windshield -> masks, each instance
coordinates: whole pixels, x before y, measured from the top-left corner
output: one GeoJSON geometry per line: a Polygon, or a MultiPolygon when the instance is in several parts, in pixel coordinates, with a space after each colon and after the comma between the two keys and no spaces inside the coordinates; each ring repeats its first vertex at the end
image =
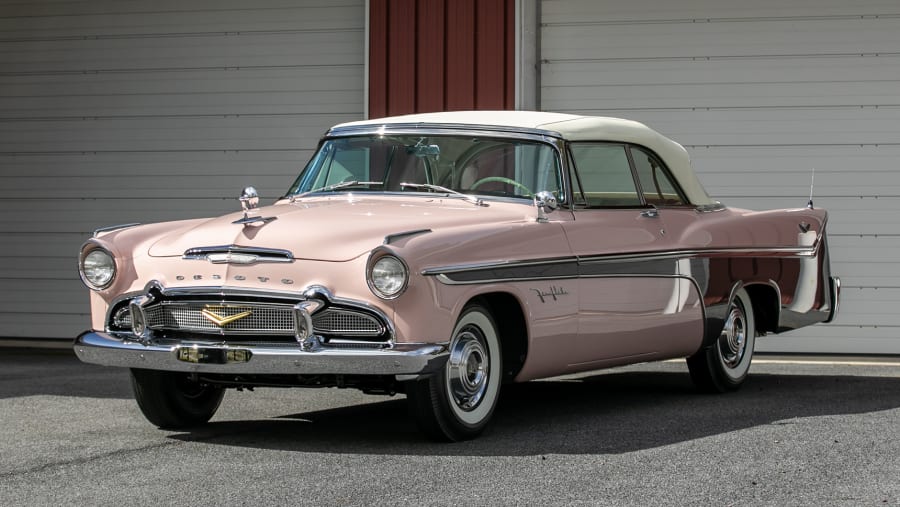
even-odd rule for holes
{"type": "Polygon", "coordinates": [[[287,195],[294,195],[315,191],[349,191],[400,192],[421,191],[425,187],[402,186],[403,183],[433,185],[465,194],[532,199],[534,192],[551,191],[561,201],[563,197],[561,175],[556,150],[549,144],[524,140],[466,136],[378,135],[368,135],[324,140],[287,195]]]}

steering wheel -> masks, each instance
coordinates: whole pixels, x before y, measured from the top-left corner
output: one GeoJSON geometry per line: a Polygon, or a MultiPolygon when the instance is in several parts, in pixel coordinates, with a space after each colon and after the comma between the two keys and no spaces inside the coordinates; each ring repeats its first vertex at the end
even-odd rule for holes
{"type": "Polygon", "coordinates": [[[489,176],[476,181],[470,185],[469,189],[473,190],[483,184],[493,182],[499,182],[509,184],[520,189],[522,189],[527,197],[533,197],[533,192],[526,186],[512,179],[498,176],[489,176]]]}

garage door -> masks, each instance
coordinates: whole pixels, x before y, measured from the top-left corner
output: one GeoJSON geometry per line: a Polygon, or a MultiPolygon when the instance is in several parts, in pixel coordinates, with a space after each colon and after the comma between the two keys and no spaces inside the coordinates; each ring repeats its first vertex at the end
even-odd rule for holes
{"type": "Polygon", "coordinates": [[[105,225],[199,217],[238,209],[236,198],[243,186],[254,185],[269,202],[286,189],[325,129],[335,123],[363,118],[365,7],[364,0],[255,1],[213,0],[130,2],[97,0],[80,2],[3,2],[0,6],[0,224],[3,246],[0,251],[0,337],[72,337],[89,325],[87,291],[78,280],[75,261],[79,247],[94,229],[105,225]]]}
{"type": "Polygon", "coordinates": [[[841,312],[836,322],[758,340],[758,350],[786,352],[871,353],[900,353],[900,164],[900,4],[892,1],[707,0],[680,2],[658,0],[608,1],[546,1],[541,3],[541,108],[545,110],[628,117],[648,124],[685,145],[710,194],[730,206],[757,209],[805,206],[812,172],[815,168],[815,205],[830,210],[829,236],[833,270],[844,282],[841,312]]]}

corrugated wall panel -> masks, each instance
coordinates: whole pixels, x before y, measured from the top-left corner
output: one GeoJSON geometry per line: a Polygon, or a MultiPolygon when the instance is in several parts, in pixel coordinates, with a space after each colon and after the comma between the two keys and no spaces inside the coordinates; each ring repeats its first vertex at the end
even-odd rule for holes
{"type": "Polygon", "coordinates": [[[88,296],[74,269],[78,248],[94,228],[116,223],[161,221],[214,215],[237,209],[236,196],[245,185],[256,185],[265,199],[272,200],[289,186],[325,129],[336,123],[364,118],[363,103],[365,28],[364,0],[264,0],[250,4],[238,0],[82,1],[0,1],[0,189],[0,230],[5,244],[0,256],[0,336],[31,337],[72,337],[88,326],[88,296]]]}
{"type": "Polygon", "coordinates": [[[476,49],[475,38],[471,35],[474,31],[476,9],[474,0],[456,0],[448,3],[447,17],[446,70],[448,81],[445,87],[445,109],[450,110],[466,110],[475,108],[475,88],[476,68],[473,64],[476,60],[476,49]]]}
{"type": "Polygon", "coordinates": [[[409,25],[416,22],[416,0],[390,0],[389,5],[390,14],[387,37],[389,52],[387,60],[387,73],[390,85],[387,90],[388,114],[394,114],[415,111],[416,99],[415,77],[416,73],[416,30],[411,30],[409,25]]]}
{"type": "Polygon", "coordinates": [[[484,109],[513,109],[515,96],[514,77],[514,23],[515,3],[511,0],[371,0],[370,5],[369,62],[369,117],[449,110],[484,109]]]}
{"type": "Polygon", "coordinates": [[[709,193],[732,206],[759,209],[805,206],[812,173],[815,168],[815,204],[830,210],[829,237],[834,272],[842,277],[844,288],[841,313],[835,322],[758,340],[758,349],[783,352],[829,352],[900,353],[900,319],[895,309],[900,298],[900,178],[896,163],[900,158],[900,5],[893,1],[793,0],[693,0],[689,2],[546,0],[541,3],[541,109],[627,117],[647,123],[685,145],[709,193]]]}
{"type": "Polygon", "coordinates": [[[363,3],[357,0],[335,0],[330,2],[295,0],[262,0],[250,3],[243,0],[156,0],[150,4],[143,0],[88,0],[70,1],[42,0],[6,0],[1,3],[0,31],[5,38],[66,37],[77,39],[88,37],[131,37],[150,34],[173,35],[177,37],[198,36],[211,32],[230,32],[239,33],[296,30],[358,30],[365,16],[359,12],[363,3]]]}
{"type": "Polygon", "coordinates": [[[24,120],[11,120],[0,123],[0,152],[8,156],[25,156],[30,154],[100,152],[120,152],[226,151],[264,151],[290,149],[299,149],[303,141],[305,150],[314,147],[316,137],[325,130],[320,126],[335,119],[338,115],[301,114],[294,116],[255,116],[224,115],[219,118],[168,118],[114,119],[110,118],[73,121],[50,119],[42,121],[24,120]],[[302,140],[297,133],[306,134],[302,140]]]}
{"type": "Polygon", "coordinates": [[[417,106],[420,111],[441,111],[444,107],[444,93],[435,93],[434,90],[443,90],[446,79],[444,61],[447,41],[446,32],[445,0],[427,0],[419,2],[417,11],[416,56],[415,68],[416,72],[415,84],[416,88],[417,106]]]}

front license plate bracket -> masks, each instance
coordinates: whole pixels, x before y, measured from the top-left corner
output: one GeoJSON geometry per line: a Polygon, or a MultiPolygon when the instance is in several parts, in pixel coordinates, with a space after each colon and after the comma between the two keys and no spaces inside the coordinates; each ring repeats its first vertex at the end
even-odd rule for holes
{"type": "Polygon", "coordinates": [[[214,348],[193,346],[191,347],[180,347],[175,350],[176,358],[180,361],[197,364],[217,364],[244,363],[249,361],[252,356],[251,351],[246,349],[214,348]]]}

